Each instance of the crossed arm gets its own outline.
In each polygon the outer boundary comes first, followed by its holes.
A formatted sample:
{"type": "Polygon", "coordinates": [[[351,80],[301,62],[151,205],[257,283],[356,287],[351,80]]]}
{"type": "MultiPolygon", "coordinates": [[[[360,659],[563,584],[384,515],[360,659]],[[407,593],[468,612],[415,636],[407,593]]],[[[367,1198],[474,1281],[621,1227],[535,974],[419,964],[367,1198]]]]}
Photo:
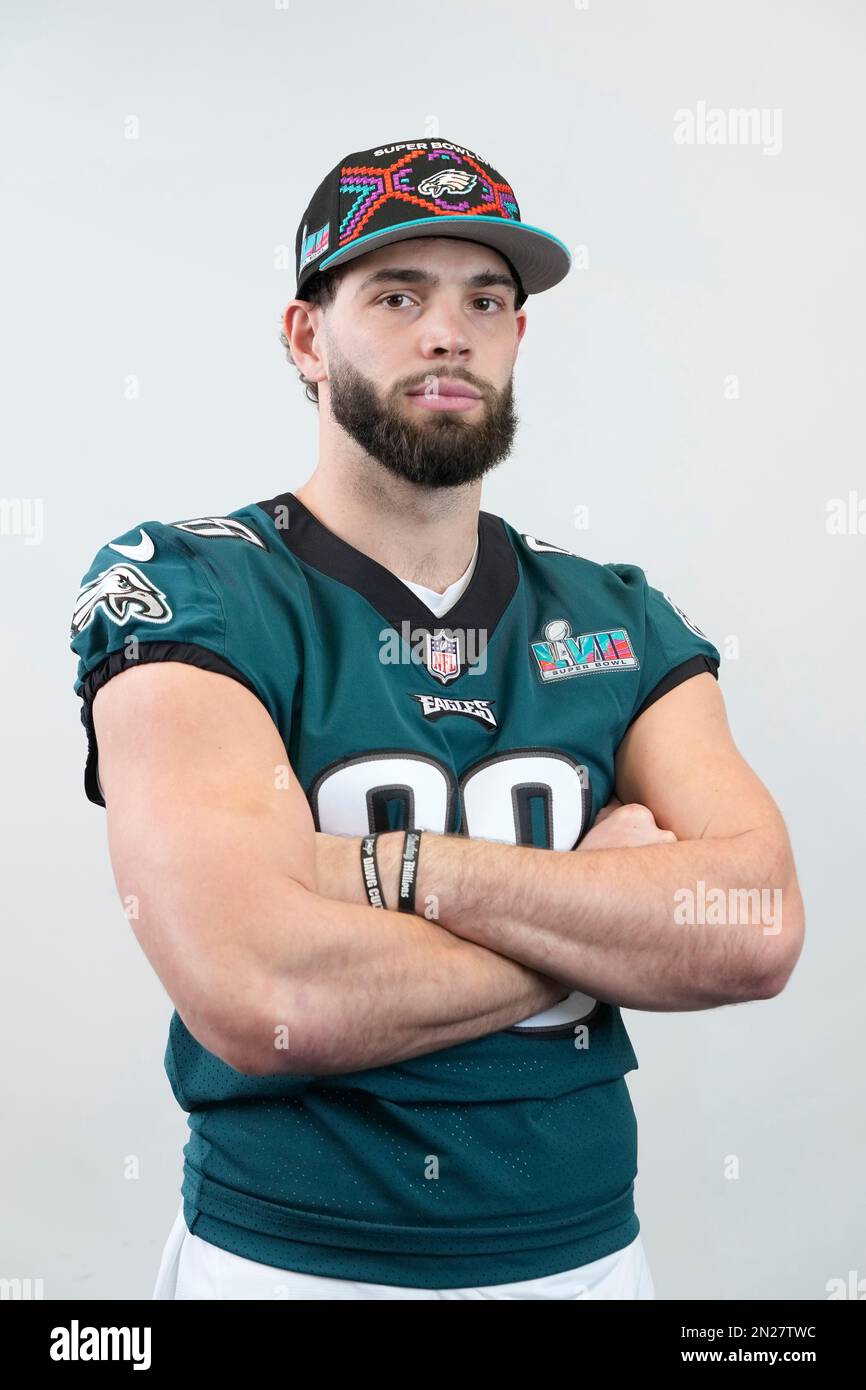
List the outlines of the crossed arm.
{"type": "MultiPolygon", "coordinates": [[[[774,802],[733,746],[717,687],[709,674],[693,677],[652,705],[631,728],[617,754],[616,790],[622,802],[643,804],[679,842],[595,851],[596,826],[573,854],[424,834],[415,916],[368,907],[360,881],[359,839],[316,835],[305,795],[288,767],[284,745],[264,705],[237,681],[173,661],[123,671],[97,692],[94,715],[114,877],[134,932],[187,1028],[201,1044],[243,1073],[329,1074],[385,1065],[500,1031],[550,1008],[574,988],[611,1002],[656,1009],[702,1008],[777,993],[792,969],[802,944],[803,910],[785,827],[774,802]],[[698,880],[715,889],[778,890],[782,901],[781,931],[765,932],[762,924],[678,925],[673,894],[698,880]],[[438,898],[438,918],[425,918],[425,898],[438,898]]],[[[396,905],[396,873],[402,832],[381,838],[386,902],[396,905]]]]}
{"type": "MultiPolygon", "coordinates": [[[[616,755],[617,798],[650,808],[659,826],[673,832],[677,842],[608,849],[569,854],[424,832],[416,885],[416,911],[428,912],[452,933],[545,973],[574,989],[633,1009],[688,1010],[773,996],[782,989],[801,950],[804,926],[803,907],[787,832],[775,803],[734,746],[717,681],[707,672],[687,680],[652,705],[630,728],[616,755]]],[[[318,835],[317,856],[330,892],[358,903],[367,902],[359,866],[359,839],[318,835]]],[[[403,832],[380,835],[376,853],[386,904],[397,906],[403,832]]]]}

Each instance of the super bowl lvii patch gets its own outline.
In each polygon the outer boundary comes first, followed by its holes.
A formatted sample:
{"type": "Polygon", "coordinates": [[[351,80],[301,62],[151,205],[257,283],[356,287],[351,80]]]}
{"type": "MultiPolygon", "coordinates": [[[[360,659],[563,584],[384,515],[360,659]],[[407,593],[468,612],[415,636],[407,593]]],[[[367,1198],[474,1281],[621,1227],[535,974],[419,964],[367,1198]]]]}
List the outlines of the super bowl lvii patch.
{"type": "Polygon", "coordinates": [[[571,625],[567,619],[557,619],[545,624],[544,640],[531,642],[530,647],[543,681],[552,681],[572,676],[584,675],[605,670],[637,670],[639,665],[626,630],[621,628],[571,635],[571,625]]]}

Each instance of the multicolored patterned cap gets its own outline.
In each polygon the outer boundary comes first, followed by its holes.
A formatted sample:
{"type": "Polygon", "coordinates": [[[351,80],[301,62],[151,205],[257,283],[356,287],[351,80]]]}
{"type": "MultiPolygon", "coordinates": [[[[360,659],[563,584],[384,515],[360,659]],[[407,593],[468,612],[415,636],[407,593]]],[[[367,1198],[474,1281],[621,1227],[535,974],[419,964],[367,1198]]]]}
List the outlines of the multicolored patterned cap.
{"type": "Polygon", "coordinates": [[[572,259],[568,248],[551,233],[522,222],[515,193],[498,171],[474,152],[444,139],[428,138],[394,143],[345,156],[321,182],[306,210],[296,236],[297,298],[312,276],[398,240],[435,235],[463,238],[490,246],[507,259],[522,290],[517,297],[518,308],[528,295],[550,289],[567,275],[572,259]]]}

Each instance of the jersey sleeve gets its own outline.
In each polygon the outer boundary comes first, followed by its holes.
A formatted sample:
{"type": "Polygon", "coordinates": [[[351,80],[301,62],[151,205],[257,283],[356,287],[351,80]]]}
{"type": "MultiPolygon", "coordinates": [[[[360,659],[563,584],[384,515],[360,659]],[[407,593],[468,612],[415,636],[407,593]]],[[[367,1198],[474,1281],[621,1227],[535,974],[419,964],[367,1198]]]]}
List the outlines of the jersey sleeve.
{"type": "Polygon", "coordinates": [[[94,695],[114,676],[130,667],[156,661],[179,661],[235,678],[260,698],[278,725],[280,712],[266,675],[250,657],[250,645],[241,641],[238,630],[249,625],[233,613],[209,567],[184,540],[163,523],[148,520],[100,548],[83,578],[73,606],[69,643],[79,660],[73,689],[81,700],[81,719],[88,739],[84,780],[85,794],[94,804],[105,806],[98,770],[98,750],[92,715],[94,695]]]}
{"type": "Polygon", "coordinates": [[[633,593],[638,611],[643,613],[643,630],[640,636],[640,672],[635,702],[628,723],[632,723],[655,701],[684,681],[706,670],[717,679],[721,659],[719,651],[707,635],[676,603],[668,593],[649,584],[645,573],[639,566],[627,564],[610,564],[605,567],[612,570],[633,593]]]}

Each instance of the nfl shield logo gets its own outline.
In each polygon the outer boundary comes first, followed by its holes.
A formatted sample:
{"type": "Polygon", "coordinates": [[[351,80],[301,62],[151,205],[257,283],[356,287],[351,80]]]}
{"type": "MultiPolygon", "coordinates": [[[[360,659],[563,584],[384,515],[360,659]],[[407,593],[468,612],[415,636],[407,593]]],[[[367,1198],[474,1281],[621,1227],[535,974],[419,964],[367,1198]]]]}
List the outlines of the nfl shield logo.
{"type": "Polygon", "coordinates": [[[427,647],[426,664],[430,673],[445,684],[459,675],[460,667],[458,638],[450,636],[443,629],[432,634],[427,634],[427,647]]]}

